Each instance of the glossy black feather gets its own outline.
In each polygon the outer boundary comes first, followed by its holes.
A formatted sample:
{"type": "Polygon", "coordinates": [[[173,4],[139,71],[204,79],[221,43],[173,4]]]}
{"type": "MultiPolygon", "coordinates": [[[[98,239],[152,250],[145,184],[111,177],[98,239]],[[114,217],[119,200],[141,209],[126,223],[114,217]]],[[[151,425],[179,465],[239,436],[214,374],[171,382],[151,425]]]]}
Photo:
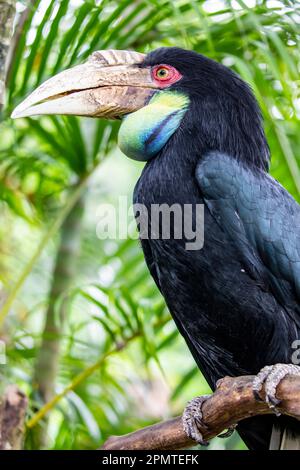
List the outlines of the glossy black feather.
{"type": "Polygon", "coordinates": [[[206,204],[218,224],[228,233],[235,244],[239,255],[243,260],[245,268],[255,280],[265,279],[266,284],[283,307],[285,312],[295,325],[297,331],[300,327],[300,207],[285,189],[269,175],[258,169],[250,169],[242,163],[236,162],[230,157],[218,152],[209,152],[200,162],[196,171],[196,177],[206,204]]]}

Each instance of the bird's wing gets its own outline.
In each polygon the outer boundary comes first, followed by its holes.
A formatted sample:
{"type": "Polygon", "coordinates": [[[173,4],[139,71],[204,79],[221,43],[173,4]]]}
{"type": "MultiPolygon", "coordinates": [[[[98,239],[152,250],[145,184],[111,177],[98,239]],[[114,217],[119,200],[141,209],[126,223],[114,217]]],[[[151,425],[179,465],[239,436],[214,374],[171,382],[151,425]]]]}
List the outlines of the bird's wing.
{"type": "Polygon", "coordinates": [[[206,204],[212,214],[223,230],[227,232],[237,246],[237,256],[241,257],[245,268],[252,277],[262,284],[262,288],[271,290],[279,303],[285,307],[296,322],[300,323],[300,207],[287,191],[275,180],[271,176],[260,170],[251,170],[236,159],[219,152],[209,152],[199,163],[196,170],[196,177],[206,204]]]}

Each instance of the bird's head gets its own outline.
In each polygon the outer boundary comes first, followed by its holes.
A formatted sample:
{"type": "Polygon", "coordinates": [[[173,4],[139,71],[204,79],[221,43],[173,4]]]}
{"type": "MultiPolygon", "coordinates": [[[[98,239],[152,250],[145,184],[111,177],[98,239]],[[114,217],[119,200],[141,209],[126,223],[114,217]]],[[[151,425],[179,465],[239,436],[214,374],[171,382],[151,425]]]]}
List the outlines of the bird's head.
{"type": "Polygon", "coordinates": [[[48,114],[77,115],[112,119],[123,118],[118,139],[121,150],[130,157],[139,160],[145,161],[155,157],[171,138],[183,146],[192,145],[199,157],[204,151],[215,150],[222,151],[262,168],[268,168],[269,152],[261,122],[260,110],[248,85],[229,69],[214,61],[192,51],[172,47],[158,49],[146,55],[131,51],[110,50],[94,52],[86,63],[66,70],[51,78],[40,86],[19,105],[12,114],[13,118],[48,114]]]}

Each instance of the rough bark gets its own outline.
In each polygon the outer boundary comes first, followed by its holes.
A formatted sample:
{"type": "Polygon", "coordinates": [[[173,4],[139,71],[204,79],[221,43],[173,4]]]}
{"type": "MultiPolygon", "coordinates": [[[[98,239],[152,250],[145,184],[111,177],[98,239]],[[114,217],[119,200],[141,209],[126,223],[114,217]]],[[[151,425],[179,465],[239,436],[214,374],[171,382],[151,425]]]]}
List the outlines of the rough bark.
{"type": "Polygon", "coordinates": [[[23,445],[25,426],[25,419],[28,402],[26,396],[14,385],[7,386],[7,388],[3,398],[2,398],[0,406],[0,450],[17,450],[22,449],[23,445]]]}
{"type": "Polygon", "coordinates": [[[6,62],[9,48],[13,31],[13,24],[15,13],[15,8],[16,0],[0,0],[0,112],[2,108],[4,103],[5,82],[6,68],[6,62]]]}
{"type": "MultiPolygon", "coordinates": [[[[58,369],[60,353],[60,346],[64,325],[66,318],[66,303],[62,299],[63,295],[68,292],[72,284],[75,275],[76,263],[80,248],[82,220],[84,209],[84,196],[82,196],[75,205],[65,220],[61,228],[60,235],[60,242],[57,253],[54,267],[52,284],[51,286],[42,342],[38,355],[34,375],[34,387],[38,392],[43,403],[49,402],[55,393],[55,385],[58,369]]],[[[37,426],[34,432],[34,448],[42,448],[47,446],[46,426],[44,422],[42,426],[37,426]]]]}
{"type": "Polygon", "coordinates": [[[19,16],[17,24],[16,23],[14,34],[13,34],[8,53],[6,62],[6,84],[8,83],[11,75],[12,66],[13,64],[15,55],[25,26],[30,16],[33,12],[35,8],[38,3],[38,0],[27,0],[26,7],[19,16]]]}
{"type": "MultiPolygon", "coordinates": [[[[25,428],[25,419],[28,402],[26,396],[14,385],[9,385],[4,392],[0,400],[0,450],[18,450],[22,448],[23,444],[25,428]]],[[[0,0],[0,113],[4,104],[7,58],[13,32],[13,23],[15,15],[15,11],[16,0],[0,0]]]]}
{"type": "MultiPolygon", "coordinates": [[[[200,430],[206,440],[213,438],[229,427],[246,418],[256,415],[271,414],[272,412],[265,402],[255,401],[252,390],[253,375],[234,378],[226,377],[219,382],[216,392],[205,402],[202,409],[204,426],[200,430]]],[[[188,448],[196,444],[185,435],[180,417],[176,418],[150,426],[123,436],[112,436],[102,445],[101,450],[172,450],[188,448]]],[[[282,400],[279,409],[284,414],[292,416],[300,420],[300,377],[288,376],[279,385],[277,391],[277,397],[282,400]]],[[[264,389],[260,395],[264,399],[264,389]]]]}

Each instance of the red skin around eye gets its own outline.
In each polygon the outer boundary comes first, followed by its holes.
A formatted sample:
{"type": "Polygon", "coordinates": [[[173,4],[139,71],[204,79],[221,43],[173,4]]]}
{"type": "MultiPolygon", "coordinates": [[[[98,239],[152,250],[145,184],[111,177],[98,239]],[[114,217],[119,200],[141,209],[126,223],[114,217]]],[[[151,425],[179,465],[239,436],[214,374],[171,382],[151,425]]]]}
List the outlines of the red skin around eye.
{"type": "Polygon", "coordinates": [[[174,67],[169,65],[163,64],[159,64],[161,65],[154,66],[152,69],[152,76],[153,80],[159,87],[160,88],[164,88],[178,81],[182,78],[182,76],[178,70],[174,67]],[[165,69],[169,72],[167,76],[163,77],[158,77],[158,73],[160,69],[165,69]]]}

